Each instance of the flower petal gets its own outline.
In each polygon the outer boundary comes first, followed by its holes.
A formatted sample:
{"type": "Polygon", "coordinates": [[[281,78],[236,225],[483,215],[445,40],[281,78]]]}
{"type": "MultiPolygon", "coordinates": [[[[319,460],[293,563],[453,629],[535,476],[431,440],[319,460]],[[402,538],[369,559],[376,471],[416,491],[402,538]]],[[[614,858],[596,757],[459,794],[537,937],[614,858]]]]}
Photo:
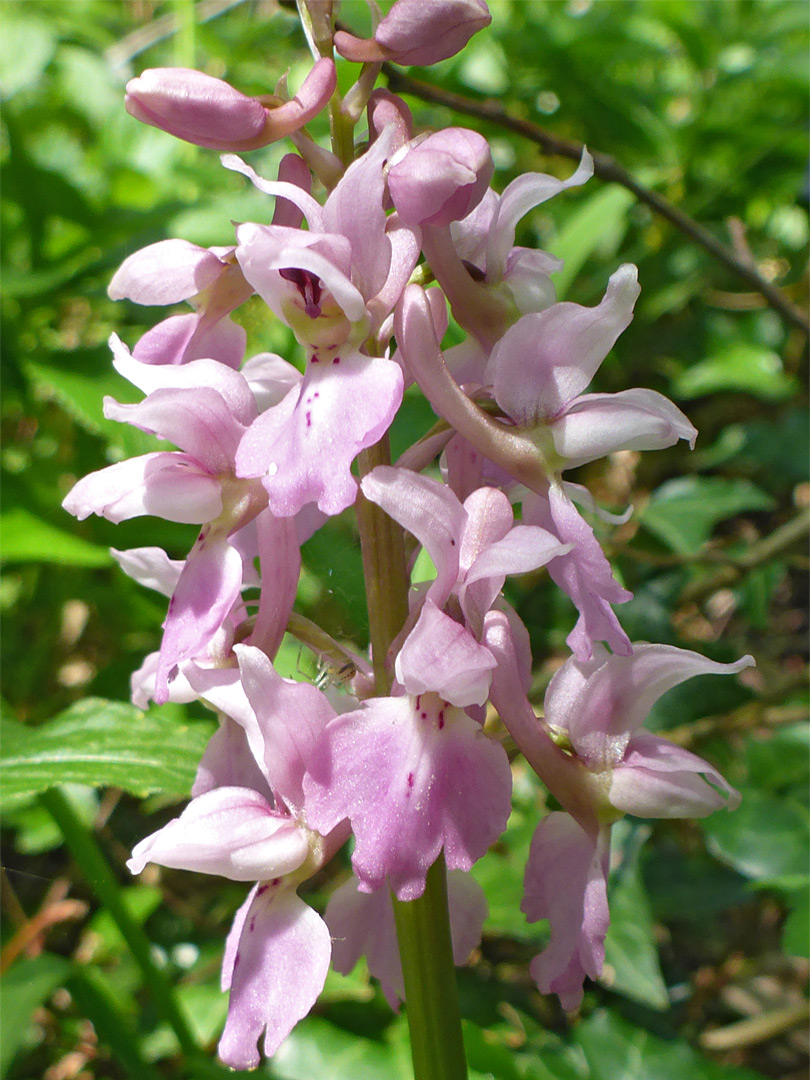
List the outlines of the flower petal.
{"type": "Polygon", "coordinates": [[[503,830],[510,811],[511,773],[504,749],[484,735],[479,725],[460,710],[444,704],[436,695],[370,699],[361,710],[340,716],[329,725],[317,745],[304,784],[308,824],[325,834],[347,817],[351,820],[356,842],[352,863],[365,892],[381,888],[387,875],[398,898],[411,900],[424,892],[426,873],[443,847],[448,867],[468,870],[503,830]]]}
{"type": "Polygon", "coordinates": [[[239,881],[250,881],[284,875],[300,867],[309,853],[308,837],[298,824],[287,815],[276,813],[259,792],[245,787],[223,787],[211,790],[193,799],[180,816],[136,845],[128,865],[132,873],[140,873],[148,861],[174,868],[213,874],[239,881]]]}
{"type": "Polygon", "coordinates": [[[244,907],[244,915],[236,922],[228,943],[233,972],[223,969],[224,978],[229,976],[230,996],[227,1022],[218,1048],[221,1059],[233,1069],[253,1069],[259,1065],[258,1039],[265,1033],[263,1048],[265,1055],[272,1056],[298,1021],[310,1011],[323,987],[328,969],[331,950],[329,930],[321,917],[299,898],[294,890],[281,884],[267,883],[259,886],[244,907]]]}

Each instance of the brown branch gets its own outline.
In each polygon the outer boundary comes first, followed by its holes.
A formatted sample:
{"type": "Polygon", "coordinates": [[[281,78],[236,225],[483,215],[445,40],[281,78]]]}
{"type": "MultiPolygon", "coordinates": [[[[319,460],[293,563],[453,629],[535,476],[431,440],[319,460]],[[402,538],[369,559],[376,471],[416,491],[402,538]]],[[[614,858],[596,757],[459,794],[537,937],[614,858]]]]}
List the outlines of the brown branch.
{"type": "Polygon", "coordinates": [[[690,583],[683,590],[682,597],[683,601],[695,601],[720,588],[726,587],[736,582],[744,573],[781,555],[794,545],[805,539],[810,529],[810,508],[802,508],[796,515],[768,535],[751,544],[745,552],[735,558],[727,557],[724,565],[718,567],[708,576],[690,583]]]}
{"type": "MultiPolygon", "coordinates": [[[[622,166],[611,157],[598,151],[591,151],[594,162],[594,172],[600,179],[617,183],[634,193],[639,201],[649,206],[757,291],[788,321],[806,334],[810,334],[810,321],[804,312],[787,298],[780,289],[764,279],[755,267],[735,255],[734,251],[721,242],[704,226],[694,220],[659,194],[643,186],[622,166]]],[[[473,99],[414,78],[388,63],[384,63],[383,71],[393,92],[409,94],[426,102],[443,106],[456,112],[482,119],[515,133],[538,145],[547,153],[579,161],[583,148],[582,144],[559,137],[532,122],[512,116],[497,101],[473,99]]]]}
{"type": "Polygon", "coordinates": [[[81,900],[65,898],[70,884],[64,879],[58,879],[48,892],[40,910],[29,920],[19,927],[13,936],[3,947],[0,957],[0,973],[5,973],[20,954],[33,946],[41,945],[42,937],[50,927],[64,921],[84,917],[88,910],[88,905],[81,900]]]}

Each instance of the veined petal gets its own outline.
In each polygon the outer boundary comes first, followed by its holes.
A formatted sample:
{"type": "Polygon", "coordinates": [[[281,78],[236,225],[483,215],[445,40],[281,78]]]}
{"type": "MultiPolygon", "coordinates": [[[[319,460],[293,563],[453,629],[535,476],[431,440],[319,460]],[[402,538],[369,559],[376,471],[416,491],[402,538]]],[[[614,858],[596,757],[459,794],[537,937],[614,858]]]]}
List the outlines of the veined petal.
{"type": "Polygon", "coordinates": [[[611,276],[605,295],[597,307],[586,307],[566,301],[555,304],[538,313],[525,315],[507,331],[493,349],[487,369],[487,376],[493,384],[495,398],[504,410],[518,425],[532,426],[540,420],[554,418],[587,386],[619,336],[632,320],[633,309],[639,290],[636,267],[626,263],[611,276]]]}
{"type": "Polygon", "coordinates": [[[404,983],[397,942],[393,906],[390,889],[385,885],[372,892],[360,891],[357,879],[352,877],[331,894],[324,917],[332,938],[332,966],[338,972],[347,976],[365,954],[370,974],[379,980],[383,993],[391,1008],[396,1010],[405,996],[404,983]]]}
{"type": "Polygon", "coordinates": [[[709,762],[665,739],[640,731],[632,737],[627,747],[623,761],[614,769],[609,799],[619,810],[643,817],[680,818],[702,817],[724,807],[732,811],[740,804],[741,796],[709,762]]]}
{"type": "Polygon", "coordinates": [[[237,476],[262,476],[271,512],[279,516],[294,516],[308,503],[316,501],[320,510],[332,516],[353,503],[358,488],[349,468],[359,450],[376,443],[389,426],[401,401],[403,380],[401,370],[393,361],[350,353],[327,361],[311,361],[303,382],[278,405],[261,414],[245,434],[236,456],[237,476]]]}
{"type": "Polygon", "coordinates": [[[593,394],[580,396],[550,425],[555,448],[565,462],[565,468],[573,468],[619,450],[653,450],[670,446],[683,438],[693,447],[698,432],[684,414],[668,399],[655,391],[644,389],[631,389],[614,394],[593,394]]]}
{"type": "Polygon", "coordinates": [[[218,632],[240,594],[242,582],[242,559],[240,553],[227,542],[226,536],[218,532],[204,532],[192,548],[169,605],[160,652],[160,662],[156,678],[155,701],[160,704],[166,701],[168,696],[168,680],[177,664],[198,655],[218,632]]]}
{"type": "Polygon", "coordinates": [[[366,299],[373,297],[384,287],[391,265],[391,244],[386,232],[387,219],[383,203],[385,190],[383,167],[390,151],[395,132],[393,128],[388,128],[378,137],[365,154],[351,164],[344,175],[329,196],[323,209],[324,232],[341,234],[349,240],[352,252],[352,280],[366,299]]]}
{"type": "Polygon", "coordinates": [[[580,661],[590,660],[596,641],[606,641],[614,652],[626,654],[631,651],[630,643],[610,605],[628,601],[633,595],[615,580],[610,566],[591,528],[580,515],[559,484],[550,485],[548,500],[532,493],[523,499],[523,521],[544,527],[558,536],[561,542],[575,545],[570,552],[549,562],[549,575],[572,598],[579,612],[579,618],[566,642],[580,661]]]}
{"type": "Polygon", "coordinates": [[[315,744],[335,712],[322,692],[310,684],[282,678],[275,670],[270,660],[260,649],[245,645],[237,645],[233,648],[237,655],[244,688],[255,713],[264,742],[264,753],[260,762],[274,792],[281,796],[289,806],[299,809],[304,805],[302,780],[315,744]]]}
{"type": "Polygon", "coordinates": [[[388,875],[397,897],[407,901],[423,893],[426,873],[443,847],[448,868],[469,869],[504,829],[511,806],[511,773],[504,749],[484,735],[479,725],[460,710],[441,702],[437,695],[423,695],[417,698],[373,698],[360,710],[339,716],[329,725],[316,746],[304,784],[308,824],[324,834],[349,817],[356,841],[352,864],[365,892],[380,888],[388,875]]]}
{"type": "Polygon", "coordinates": [[[210,472],[216,474],[231,472],[235,453],[245,428],[234,415],[223,398],[216,390],[202,387],[183,389],[157,389],[138,404],[120,404],[107,396],[104,400],[104,414],[107,418],[128,423],[172,442],[210,472]]]}
{"type": "Polygon", "coordinates": [[[439,608],[444,605],[458,578],[462,535],[467,515],[459,500],[447,486],[409,470],[388,466],[379,466],[365,476],[361,483],[364,496],[379,506],[418,540],[428,552],[437,570],[437,576],[428,591],[428,596],[439,608]]]}
{"type": "Polygon", "coordinates": [[[241,373],[253,393],[259,413],[281,402],[290,390],[300,385],[303,377],[298,369],[278,355],[269,353],[260,353],[247,360],[241,369],[241,373]]]}
{"type": "Polygon", "coordinates": [[[525,897],[521,906],[530,923],[546,917],[550,921],[551,939],[547,948],[533,960],[530,970],[542,993],[557,993],[564,1010],[576,1009],[582,1000],[584,977],[596,978],[601,973],[604,960],[604,942],[609,923],[606,880],[609,833],[603,831],[598,840],[584,832],[567,813],[553,812],[541,821],[532,841],[524,879],[525,897]]]}
{"type": "Polygon", "coordinates": [[[541,173],[523,174],[507,186],[500,198],[497,214],[488,236],[486,261],[488,281],[499,282],[503,278],[507,258],[514,244],[516,224],[528,211],[564,190],[585,183],[593,174],[593,160],[587,149],[583,148],[581,161],[574,173],[566,181],[541,173]]]}
{"type": "Polygon", "coordinates": [[[477,633],[486,612],[491,608],[502,588],[507,575],[525,573],[544,565],[557,557],[568,554],[574,545],[562,542],[555,535],[537,526],[519,525],[513,527],[506,536],[488,546],[478,557],[468,571],[459,590],[459,596],[464,613],[477,633]]]}
{"type": "Polygon", "coordinates": [[[191,794],[195,798],[215,789],[232,788],[246,788],[261,794],[271,809],[277,809],[272,791],[251,747],[244,727],[228,715],[221,713],[218,728],[209,741],[197,770],[191,794]]]}
{"type": "Polygon", "coordinates": [[[220,362],[216,359],[197,359],[181,365],[158,365],[145,363],[134,358],[115,333],[109,338],[109,344],[114,356],[113,365],[121,375],[148,395],[159,389],[199,389],[207,387],[217,392],[240,423],[246,426],[257,416],[255,400],[243,374],[220,362]]]}
{"type": "Polygon", "coordinates": [[[94,513],[116,523],[139,516],[150,515],[177,522],[199,524],[216,519],[222,511],[221,486],[219,481],[187,454],[159,451],[123,461],[88,475],[77,482],[62,502],[64,509],[81,520],[94,513]]]}
{"type": "Polygon", "coordinates": [[[294,890],[281,883],[268,882],[259,886],[242,908],[228,941],[229,966],[223,965],[223,979],[230,987],[228,1017],[218,1050],[222,1060],[233,1069],[252,1069],[259,1065],[258,1041],[264,1031],[263,1052],[268,1056],[273,1055],[298,1021],[310,1011],[323,987],[329,964],[331,946],[329,930],[321,917],[299,898],[294,890]]]}
{"type": "MultiPolygon", "coordinates": [[[[385,997],[392,1009],[397,1010],[405,995],[402,971],[397,941],[391,892],[386,885],[371,893],[360,890],[357,879],[351,878],[332,893],[324,917],[332,936],[332,967],[341,974],[349,974],[362,955],[366,956],[370,974],[379,980],[385,997]]],[[[464,965],[472,951],[480,944],[482,927],[488,911],[485,894],[474,878],[459,869],[447,872],[448,903],[454,963],[459,966],[464,965]]]]}
{"type": "Polygon", "coordinates": [[[429,597],[424,604],[418,620],[396,657],[395,667],[397,679],[409,694],[415,695],[430,692],[438,693],[443,700],[461,708],[475,704],[482,705],[486,703],[491,679],[491,671],[497,664],[488,649],[478,643],[468,629],[439,610],[429,597]]]}
{"type": "Polygon", "coordinates": [[[137,845],[127,865],[132,873],[139,873],[149,861],[170,867],[214,874],[238,881],[250,881],[284,875],[300,867],[310,851],[306,834],[294,820],[273,810],[259,792],[243,787],[224,787],[211,790],[193,799],[180,816],[137,845]]]}
{"type": "Polygon", "coordinates": [[[220,161],[225,168],[240,173],[248,178],[257,188],[265,193],[285,199],[298,208],[305,217],[310,230],[321,232],[323,228],[322,207],[312,195],[297,184],[283,181],[268,181],[258,175],[253,168],[243,161],[235,154],[222,154],[220,161]]]}
{"type": "Polygon", "coordinates": [[[163,549],[156,547],[144,547],[121,551],[111,548],[111,553],[126,574],[141,585],[154,590],[167,597],[171,596],[177,584],[184,564],[184,560],[171,560],[163,549]]]}
{"type": "Polygon", "coordinates": [[[625,740],[642,725],[653,704],[668,690],[697,675],[738,673],[755,663],[750,655],[730,664],[718,663],[698,653],[663,644],[636,644],[630,656],[609,655],[589,676],[583,685],[577,698],[569,701],[565,713],[554,706],[555,722],[566,728],[577,751],[587,757],[603,757],[601,748],[606,739],[621,738],[625,740]]]}
{"type": "Polygon", "coordinates": [[[126,258],[108,286],[108,294],[112,300],[129,299],[141,305],[164,305],[175,304],[188,299],[210,287],[224,270],[223,262],[211,251],[180,239],[168,239],[143,248],[126,258]]]}

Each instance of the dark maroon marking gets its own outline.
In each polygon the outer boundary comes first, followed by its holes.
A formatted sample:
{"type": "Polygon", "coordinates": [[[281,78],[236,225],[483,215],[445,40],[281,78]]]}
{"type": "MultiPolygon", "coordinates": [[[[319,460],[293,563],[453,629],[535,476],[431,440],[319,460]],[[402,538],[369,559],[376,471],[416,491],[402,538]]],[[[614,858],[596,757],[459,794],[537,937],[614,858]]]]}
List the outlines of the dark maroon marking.
{"type": "Polygon", "coordinates": [[[304,310],[309,318],[318,318],[321,314],[320,302],[322,290],[322,283],[319,277],[309,271],[298,268],[286,268],[279,271],[281,277],[293,283],[297,288],[305,304],[304,310]]]}
{"type": "Polygon", "coordinates": [[[255,928],[256,917],[255,915],[251,917],[248,928],[250,933],[254,932],[255,928]]]}
{"type": "Polygon", "coordinates": [[[450,540],[450,544],[451,546],[455,546],[456,542],[455,539],[451,538],[450,540]]]}
{"type": "Polygon", "coordinates": [[[413,789],[415,780],[414,775],[411,771],[408,775],[407,779],[408,787],[413,789]]]}
{"type": "Polygon", "coordinates": [[[309,411],[305,414],[306,416],[306,423],[307,427],[311,427],[311,414],[309,411]]]}
{"type": "Polygon", "coordinates": [[[256,898],[260,897],[265,892],[271,887],[266,883],[260,885],[258,889],[256,894],[256,898]]]}
{"type": "Polygon", "coordinates": [[[444,727],[445,721],[444,715],[444,711],[445,710],[441,709],[438,715],[438,727],[440,731],[444,727]]]}
{"type": "Polygon", "coordinates": [[[332,361],[333,365],[336,365],[340,363],[340,358],[339,356],[335,356],[332,361]]]}
{"type": "Polygon", "coordinates": [[[427,719],[427,712],[423,711],[420,714],[422,720],[427,719]]]}
{"type": "Polygon", "coordinates": [[[276,886],[277,886],[281,883],[281,879],[282,878],[278,877],[273,879],[272,880],[270,884],[275,887],[276,886]]]}
{"type": "Polygon", "coordinates": [[[417,709],[420,709],[421,694],[417,695],[415,703],[417,709]]]}

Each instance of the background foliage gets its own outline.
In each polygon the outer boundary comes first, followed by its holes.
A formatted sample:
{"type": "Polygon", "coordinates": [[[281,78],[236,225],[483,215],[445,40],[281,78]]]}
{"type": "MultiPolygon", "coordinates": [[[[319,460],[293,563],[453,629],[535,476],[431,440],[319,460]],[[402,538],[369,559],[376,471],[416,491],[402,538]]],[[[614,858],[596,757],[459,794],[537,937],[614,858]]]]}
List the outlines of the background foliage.
{"type": "MultiPolygon", "coordinates": [[[[151,447],[142,434],[102,418],[101,396],[135,399],[111,368],[105,339],[115,329],[130,345],[164,313],[106,299],[106,283],[127,253],[169,235],[206,245],[229,243],[232,220],[270,220],[267,199],[218,165],[217,156],[135,123],[123,110],[123,83],[146,66],[193,65],[258,94],[287,67],[294,88],[309,67],[295,17],[267,0],[154,3],[147,0],[7,0],[2,11],[3,302],[2,603],[4,662],[3,1071],[11,1080],[226,1075],[209,1060],[226,1012],[217,977],[224,935],[244,890],[234,883],[151,868],[134,883],[123,866],[132,844],[176,813],[213,722],[198,707],[153,709],[145,716],[127,703],[129,674],[158,642],[165,602],[135,586],[115,567],[107,549],[157,544],[181,558],[190,544],[189,528],[143,518],[117,527],[95,519],[77,525],[58,506],[79,475],[151,447]]],[[[559,295],[594,304],[616,264],[638,262],[643,290],[635,320],[598,376],[600,391],[650,385],[680,403],[702,432],[696,452],[625,453],[589,467],[588,481],[607,506],[637,508],[629,523],[601,534],[635,599],[619,612],[631,637],[694,647],[724,662],[751,651],[759,665],[742,680],[696,679],[663,698],[651,725],[715,761],[745,794],[741,810],[696,822],[633,822],[617,833],[607,971],[573,1023],[535,990],[526,969],[545,931],[525,923],[518,909],[523,858],[544,797],[530,775],[516,765],[516,804],[508,833],[477,869],[492,908],[481,950],[460,977],[469,1059],[475,1075],[507,1080],[649,1080],[805,1076],[807,954],[806,522],[808,501],[805,339],[744,283],[619,186],[595,181],[534,212],[524,238],[566,258],[559,295]]],[[[808,231],[806,151],[806,6],[799,0],[492,0],[493,26],[458,57],[418,75],[473,98],[497,98],[510,112],[615,157],[641,182],[671,199],[803,305],[808,231]]],[[[264,1072],[286,1080],[408,1077],[405,1018],[392,1016],[363,972],[329,979],[323,999],[264,1072]]],[[[348,521],[307,544],[299,606],[337,635],[364,641],[365,619],[359,553],[348,521]]],[[[514,583],[510,597],[530,626],[538,662],[536,700],[561,657],[574,614],[569,602],[539,573],[514,583]]],[[[496,187],[525,169],[570,173],[570,164],[482,121],[497,158],[496,187]]],[[[285,328],[266,322],[259,302],[242,310],[253,351],[288,349],[285,328]]],[[[393,439],[401,448],[431,423],[430,411],[409,397],[393,439]]],[[[419,126],[460,122],[445,110],[411,100],[419,126]]],[[[270,176],[284,148],[275,145],[250,158],[259,172],[270,176]]],[[[314,882],[317,907],[344,871],[314,882]]],[[[350,0],[341,15],[362,27],[365,5],[350,0]]],[[[291,674],[306,668],[306,660],[291,646],[283,654],[291,674]]]]}

